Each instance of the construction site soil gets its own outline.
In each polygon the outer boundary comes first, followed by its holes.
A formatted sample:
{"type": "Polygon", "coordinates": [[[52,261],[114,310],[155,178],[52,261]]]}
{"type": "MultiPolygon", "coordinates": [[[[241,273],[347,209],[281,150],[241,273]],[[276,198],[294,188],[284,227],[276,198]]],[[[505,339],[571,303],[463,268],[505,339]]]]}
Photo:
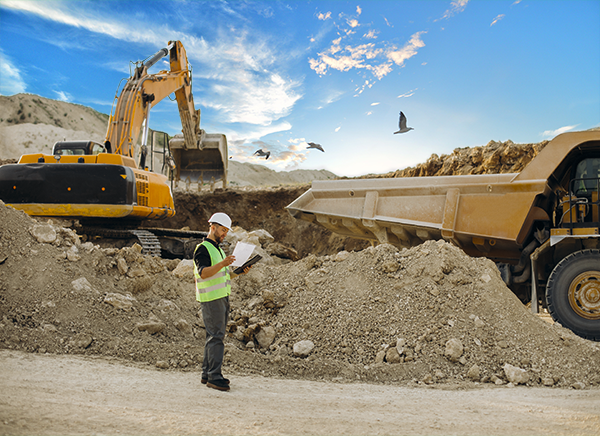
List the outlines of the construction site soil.
{"type": "MultiPolygon", "coordinates": [[[[294,220],[284,208],[308,188],[306,184],[260,187],[250,186],[198,192],[178,186],[174,191],[177,214],[167,221],[142,223],[147,226],[206,231],[208,217],[217,210],[230,214],[235,227],[224,244],[229,251],[237,240],[253,241],[264,258],[247,274],[233,279],[231,301],[232,310],[226,340],[224,374],[242,379],[242,390],[260,382],[254,377],[307,383],[293,387],[308,404],[320,388],[312,383],[324,382],[348,385],[355,396],[365,395],[365,405],[347,394],[330,397],[343,409],[367,408],[371,415],[386,419],[370,408],[400,407],[382,390],[382,405],[370,404],[368,392],[355,387],[357,383],[401,388],[422,387],[454,391],[522,386],[541,391],[588,390],[593,395],[580,400],[589,407],[597,402],[600,383],[600,344],[580,338],[544,316],[533,315],[505,285],[492,261],[468,256],[458,248],[443,241],[429,241],[408,250],[341,237],[311,223],[294,220]]],[[[87,378],[90,370],[114,374],[121,382],[137,375],[123,373],[126,369],[104,368],[100,361],[116,362],[162,374],[200,374],[205,335],[190,261],[145,256],[138,245],[120,247],[76,234],[72,221],[31,217],[0,202],[0,357],[11,375],[26,367],[31,375],[19,384],[29,393],[35,388],[26,384],[37,368],[44,377],[58,377],[52,361],[87,378]],[[36,364],[33,356],[48,359],[36,364]]],[[[581,416],[565,415],[571,427],[536,429],[512,425],[501,431],[468,425],[470,421],[484,422],[490,418],[457,417],[458,427],[434,423],[424,430],[405,415],[407,427],[352,427],[352,416],[322,417],[322,426],[248,424],[248,416],[238,424],[234,417],[226,426],[213,419],[201,434],[358,434],[363,433],[450,434],[596,434],[600,429],[600,415],[583,407],[581,416]]],[[[0,406],[0,434],[163,433],[196,433],[199,427],[168,421],[173,411],[156,425],[153,415],[143,427],[126,427],[116,416],[113,424],[91,424],[102,419],[79,410],[79,426],[73,426],[68,415],[75,409],[64,406],[64,421],[45,429],[46,415],[27,407],[38,395],[13,394],[16,388],[3,379],[12,396],[0,406]]],[[[472,174],[520,171],[546,144],[491,143],[484,147],[457,149],[451,156],[433,156],[424,164],[374,178],[452,174],[472,174]]],[[[275,402],[251,396],[234,405],[240,414],[249,400],[261,403],[265,417],[291,384],[276,388],[275,402]]],[[[321,416],[305,402],[298,411],[288,410],[292,423],[302,413],[321,416]]],[[[414,411],[415,419],[430,415],[428,398],[414,399],[423,409],[414,411]]],[[[517,408],[544,400],[537,392],[534,398],[513,400],[517,408]]],[[[69,394],[83,402],[79,387],[69,394]]],[[[83,389],[96,386],[94,379],[83,384],[83,389]]],[[[451,421],[453,412],[437,411],[451,421]]],[[[181,392],[186,401],[198,394],[181,392]]],[[[462,398],[475,409],[482,406],[462,398]]],[[[123,403],[128,405],[135,399],[130,396],[123,403]]],[[[43,388],[53,393],[58,386],[43,388]]],[[[168,379],[181,389],[180,381],[168,379]]],[[[157,380],[147,373],[142,378],[157,380]]]]}
{"type": "MultiPolygon", "coordinates": [[[[469,257],[458,248],[443,241],[431,241],[403,251],[386,244],[354,251],[344,250],[348,242],[340,239],[334,247],[323,243],[333,236],[307,222],[296,231],[282,207],[301,188],[271,190],[177,195],[178,203],[188,204],[187,211],[201,230],[220,195],[226,199],[219,208],[233,215],[235,224],[247,224],[264,229],[299,253],[297,261],[268,255],[247,274],[234,279],[231,299],[232,311],[226,343],[225,371],[229,373],[256,374],[286,378],[408,384],[519,383],[532,386],[591,387],[600,385],[600,347],[532,314],[505,286],[493,262],[469,257]],[[323,242],[322,254],[303,254],[311,240],[323,242]],[[260,219],[256,213],[239,212],[264,209],[267,197],[270,212],[260,219]]],[[[204,334],[190,261],[160,259],[140,254],[141,247],[100,248],[91,241],[83,242],[64,222],[36,219],[1,203],[0,275],[1,313],[0,343],[3,348],[38,353],[100,355],[147,363],[166,370],[197,371],[201,369],[204,334]]],[[[261,247],[268,253],[274,239],[265,237],[261,247]]],[[[235,228],[231,238],[245,231],[235,228]]]]}

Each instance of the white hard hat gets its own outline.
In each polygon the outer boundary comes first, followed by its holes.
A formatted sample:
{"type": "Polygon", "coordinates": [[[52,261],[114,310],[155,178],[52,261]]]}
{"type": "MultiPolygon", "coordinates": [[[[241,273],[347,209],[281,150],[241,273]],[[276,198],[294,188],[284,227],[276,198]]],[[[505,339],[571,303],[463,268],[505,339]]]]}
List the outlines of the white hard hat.
{"type": "Polygon", "coordinates": [[[210,223],[215,223],[227,228],[229,230],[231,230],[231,226],[232,222],[231,218],[228,215],[224,213],[219,212],[214,214],[213,214],[208,221],[210,223]]]}

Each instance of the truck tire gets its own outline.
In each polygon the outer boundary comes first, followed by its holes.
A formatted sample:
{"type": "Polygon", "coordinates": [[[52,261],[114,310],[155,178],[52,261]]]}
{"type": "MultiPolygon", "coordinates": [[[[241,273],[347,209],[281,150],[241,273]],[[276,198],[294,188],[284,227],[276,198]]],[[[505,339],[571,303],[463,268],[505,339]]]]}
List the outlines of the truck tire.
{"type": "Polygon", "coordinates": [[[583,338],[600,341],[600,250],[594,249],[587,249],[572,253],[560,261],[553,270],[547,282],[546,298],[549,312],[554,320],[583,338]]]}

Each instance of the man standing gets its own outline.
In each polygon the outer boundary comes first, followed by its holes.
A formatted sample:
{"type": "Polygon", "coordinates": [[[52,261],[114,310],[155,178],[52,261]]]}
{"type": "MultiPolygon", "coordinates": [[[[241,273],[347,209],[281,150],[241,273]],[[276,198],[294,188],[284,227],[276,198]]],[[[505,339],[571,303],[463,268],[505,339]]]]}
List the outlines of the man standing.
{"type": "MultiPolygon", "coordinates": [[[[224,213],[219,212],[212,215],[209,220],[210,228],[207,238],[196,247],[194,255],[194,270],[196,285],[196,298],[201,304],[201,309],[206,331],[206,338],[201,382],[211,388],[223,391],[229,391],[229,380],[223,377],[221,370],[223,362],[224,350],[224,341],[230,307],[229,298],[231,291],[229,266],[235,261],[234,255],[226,256],[219,245],[225,238],[231,227],[232,222],[230,217],[224,213]]],[[[248,272],[249,267],[244,270],[244,274],[248,272]]]]}

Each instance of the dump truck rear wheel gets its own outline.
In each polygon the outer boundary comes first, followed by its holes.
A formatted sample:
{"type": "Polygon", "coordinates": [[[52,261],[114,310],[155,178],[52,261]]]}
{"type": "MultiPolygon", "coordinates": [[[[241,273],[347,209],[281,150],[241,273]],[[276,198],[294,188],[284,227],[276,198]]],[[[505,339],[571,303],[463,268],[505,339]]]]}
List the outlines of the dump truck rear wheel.
{"type": "Polygon", "coordinates": [[[546,296],[548,309],[553,319],[580,336],[592,340],[600,341],[600,250],[588,249],[572,253],[559,262],[550,275],[547,285],[546,296]]]}

